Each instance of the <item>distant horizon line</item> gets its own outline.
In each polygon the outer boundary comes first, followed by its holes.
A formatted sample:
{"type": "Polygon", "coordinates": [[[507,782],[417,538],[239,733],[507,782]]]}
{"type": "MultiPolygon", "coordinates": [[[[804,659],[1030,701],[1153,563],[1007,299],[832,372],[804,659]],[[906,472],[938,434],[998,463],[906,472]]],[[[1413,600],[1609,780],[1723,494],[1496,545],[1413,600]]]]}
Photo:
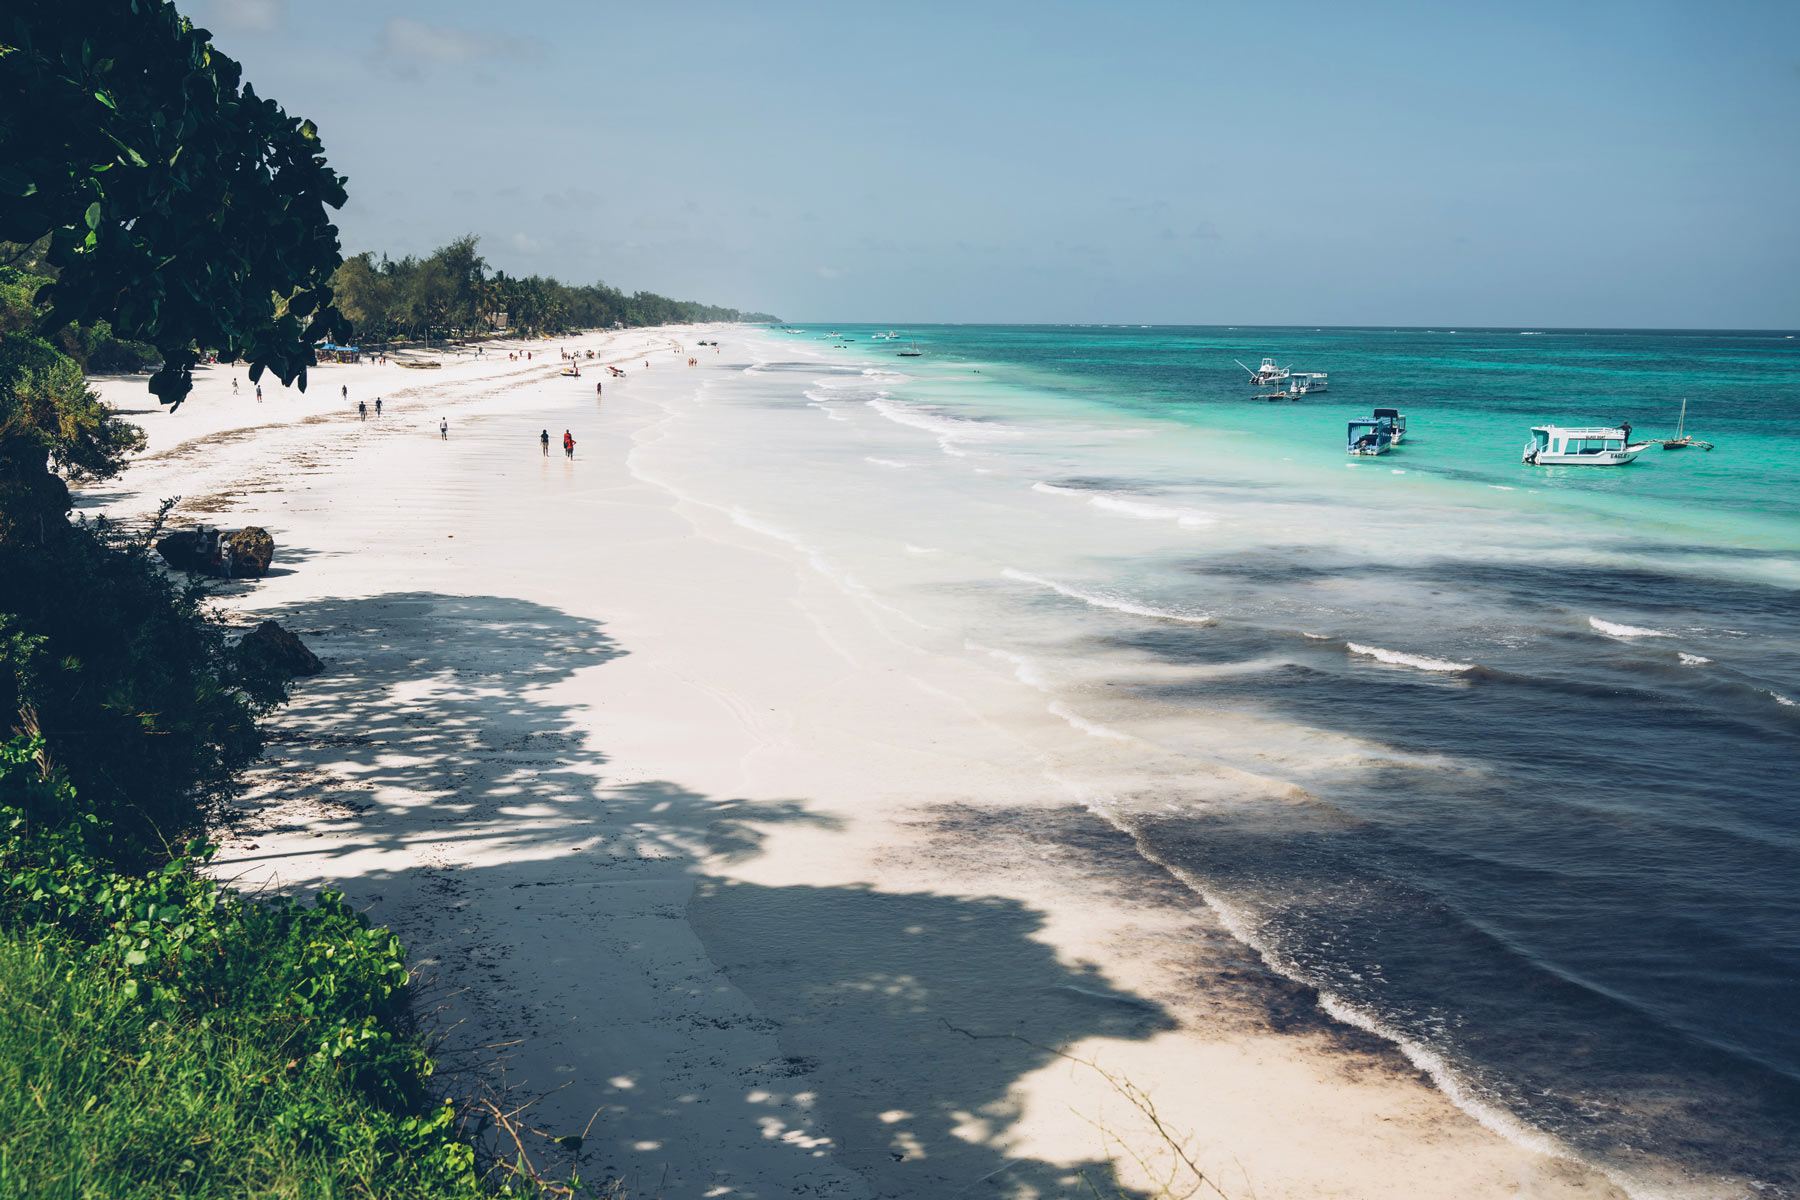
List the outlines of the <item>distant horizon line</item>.
{"type": "Polygon", "coordinates": [[[1579,333],[1730,334],[1773,335],[1789,338],[1800,336],[1800,327],[1744,327],[1493,325],[1430,325],[1350,324],[1288,324],[1244,323],[1240,324],[1103,321],[922,321],[902,322],[834,319],[818,320],[786,320],[775,322],[738,322],[785,328],[800,325],[883,326],[888,328],[969,327],[1040,328],[1181,329],[1348,331],[1382,331],[1456,334],[1466,332],[1509,332],[1523,334],[1579,333]]]}

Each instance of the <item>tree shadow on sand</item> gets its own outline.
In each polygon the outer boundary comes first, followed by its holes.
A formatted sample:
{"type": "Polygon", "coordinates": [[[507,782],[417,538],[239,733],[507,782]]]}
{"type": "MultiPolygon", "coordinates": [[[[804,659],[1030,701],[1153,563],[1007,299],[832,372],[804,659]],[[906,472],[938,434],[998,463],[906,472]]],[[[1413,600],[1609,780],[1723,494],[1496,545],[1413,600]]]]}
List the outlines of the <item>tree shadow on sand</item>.
{"type": "Polygon", "coordinates": [[[532,1112],[547,1133],[574,1134],[600,1110],[578,1158],[588,1178],[625,1178],[633,1194],[930,1197],[1139,1196],[1119,1186],[1106,1162],[1055,1163],[1015,1153],[1022,1076],[1059,1064],[1056,1050],[1093,1037],[1143,1040],[1175,1024],[1161,1006],[1118,989],[1092,968],[1064,963],[1042,939],[1043,915],[1012,898],[881,892],[869,887],[761,886],[722,878],[720,866],[754,860],[777,825],[803,825],[828,837],[836,824],[801,801],[706,796],[667,781],[621,778],[594,739],[595,716],[556,687],[623,654],[599,624],[533,603],[497,597],[399,593],[310,603],[263,613],[301,631],[328,665],[277,719],[269,759],[254,774],[220,867],[246,884],[306,891],[331,885],[400,933],[450,1030],[450,1065],[472,1070],[505,1049],[507,1083],[545,1097],[532,1112]],[[958,1030],[1019,1037],[974,1040],[958,1030]]]}

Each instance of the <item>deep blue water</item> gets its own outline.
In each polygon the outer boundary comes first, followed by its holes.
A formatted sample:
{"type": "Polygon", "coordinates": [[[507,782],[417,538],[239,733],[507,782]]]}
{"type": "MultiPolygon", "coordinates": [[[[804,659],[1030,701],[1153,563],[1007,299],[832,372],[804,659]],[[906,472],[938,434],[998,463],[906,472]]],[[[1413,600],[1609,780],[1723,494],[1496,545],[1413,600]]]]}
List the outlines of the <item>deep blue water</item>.
{"type": "MultiPolygon", "coordinates": [[[[1097,564],[1135,594],[1219,614],[1206,628],[1124,617],[1091,647],[1196,668],[1195,679],[1137,687],[1144,704],[1265,713],[1457,768],[1346,770],[1307,782],[1316,804],[1287,808],[1207,806],[1128,818],[1147,851],[1238,912],[1270,960],[1444,1063],[1473,1100],[1552,1133],[1584,1155],[1673,1195],[1681,1168],[1751,1181],[1766,1195],[1800,1195],[1800,713],[1800,342],[1784,332],[1581,331],[956,326],[906,328],[926,355],[897,361],[896,398],[964,419],[1152,423],[1156,454],[1112,455],[1095,481],[1073,459],[1059,488],[1193,495],[1230,519],[1233,494],[1277,495],[1307,521],[1382,522],[1396,542],[1219,539],[1158,561],[1097,564]],[[1531,424],[1632,424],[1642,434],[1673,435],[1684,397],[1689,431],[1718,449],[1649,453],[1628,469],[1526,468],[1518,460],[1531,424]],[[1407,411],[1412,438],[1402,451],[1346,472],[1342,423],[1378,404],[1407,411]],[[1257,402],[1235,362],[1262,358],[1330,374],[1330,391],[1294,402],[1257,402]],[[1362,655],[1361,642],[1467,666],[1419,671],[1362,655]],[[1251,472],[1210,481],[1216,454],[1251,472]],[[1231,663],[1269,665],[1225,674],[1197,669],[1231,663]],[[1258,459],[1283,464],[1259,484],[1258,459]]],[[[840,326],[860,354],[886,356],[905,343],[867,342],[871,327],[840,326]]]]}

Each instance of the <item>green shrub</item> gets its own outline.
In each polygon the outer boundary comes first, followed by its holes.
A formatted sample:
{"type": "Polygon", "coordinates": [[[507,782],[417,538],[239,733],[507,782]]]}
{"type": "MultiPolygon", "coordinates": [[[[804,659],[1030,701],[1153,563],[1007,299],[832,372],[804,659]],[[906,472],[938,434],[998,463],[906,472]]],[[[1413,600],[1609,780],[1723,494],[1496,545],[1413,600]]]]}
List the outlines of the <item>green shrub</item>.
{"type": "Polygon", "coordinates": [[[368,1197],[372,1200],[479,1197],[472,1152],[455,1137],[453,1110],[444,1104],[398,1110],[364,1092],[328,1059],[294,1054],[288,1022],[249,1003],[234,1003],[183,1021],[129,994],[105,957],[42,926],[0,935],[0,1197],[191,1197],[368,1197]]]}
{"type": "Polygon", "coordinates": [[[326,892],[313,906],[280,899],[253,904],[194,871],[211,851],[198,846],[153,872],[120,871],[94,852],[100,822],[43,757],[43,738],[20,736],[0,746],[0,1196],[282,1196],[457,1197],[479,1195],[472,1148],[456,1134],[454,1110],[430,1096],[431,1060],[409,1018],[404,952],[397,938],[326,892]],[[44,811],[74,815],[60,826],[33,817],[44,811]]]}
{"type": "MultiPolygon", "coordinates": [[[[143,541],[124,541],[103,522],[72,527],[47,545],[0,540],[0,714],[29,713],[49,760],[64,770],[81,798],[83,811],[97,816],[117,859],[160,858],[203,825],[211,806],[228,794],[234,778],[262,749],[256,716],[284,698],[284,682],[258,663],[242,661],[204,610],[204,592],[196,585],[177,586],[154,562],[143,541]]],[[[41,795],[29,815],[54,818],[58,797],[41,795]]]]}

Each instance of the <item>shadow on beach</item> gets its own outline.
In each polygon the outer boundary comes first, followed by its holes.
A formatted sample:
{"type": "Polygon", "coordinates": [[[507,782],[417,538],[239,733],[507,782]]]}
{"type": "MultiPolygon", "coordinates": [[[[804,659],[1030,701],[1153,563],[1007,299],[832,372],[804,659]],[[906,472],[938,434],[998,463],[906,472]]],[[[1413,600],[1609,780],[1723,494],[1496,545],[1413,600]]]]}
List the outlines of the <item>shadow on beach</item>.
{"type": "Polygon", "coordinates": [[[270,756],[253,776],[240,819],[226,835],[220,871],[296,892],[332,885],[401,935],[446,1035],[448,1091],[463,1089],[504,1050],[507,1082],[530,1094],[553,1094],[533,1111],[548,1133],[568,1135],[601,1110],[579,1158],[584,1174],[683,1197],[728,1187],[735,1196],[1139,1196],[1119,1185],[1106,1162],[1054,1163],[1012,1154],[1020,1078],[1058,1062],[1055,1050],[1094,1036],[1139,1040],[1175,1026],[1162,1006],[1119,990],[1093,969],[1060,962],[1037,911],[1010,898],[881,892],[868,887],[761,886],[708,873],[758,856],[775,825],[836,828],[804,801],[710,797],[661,780],[616,778],[590,740],[594,714],[554,688],[623,654],[599,624],[521,600],[402,592],[259,612],[300,631],[328,665],[274,721],[270,756]]]}

